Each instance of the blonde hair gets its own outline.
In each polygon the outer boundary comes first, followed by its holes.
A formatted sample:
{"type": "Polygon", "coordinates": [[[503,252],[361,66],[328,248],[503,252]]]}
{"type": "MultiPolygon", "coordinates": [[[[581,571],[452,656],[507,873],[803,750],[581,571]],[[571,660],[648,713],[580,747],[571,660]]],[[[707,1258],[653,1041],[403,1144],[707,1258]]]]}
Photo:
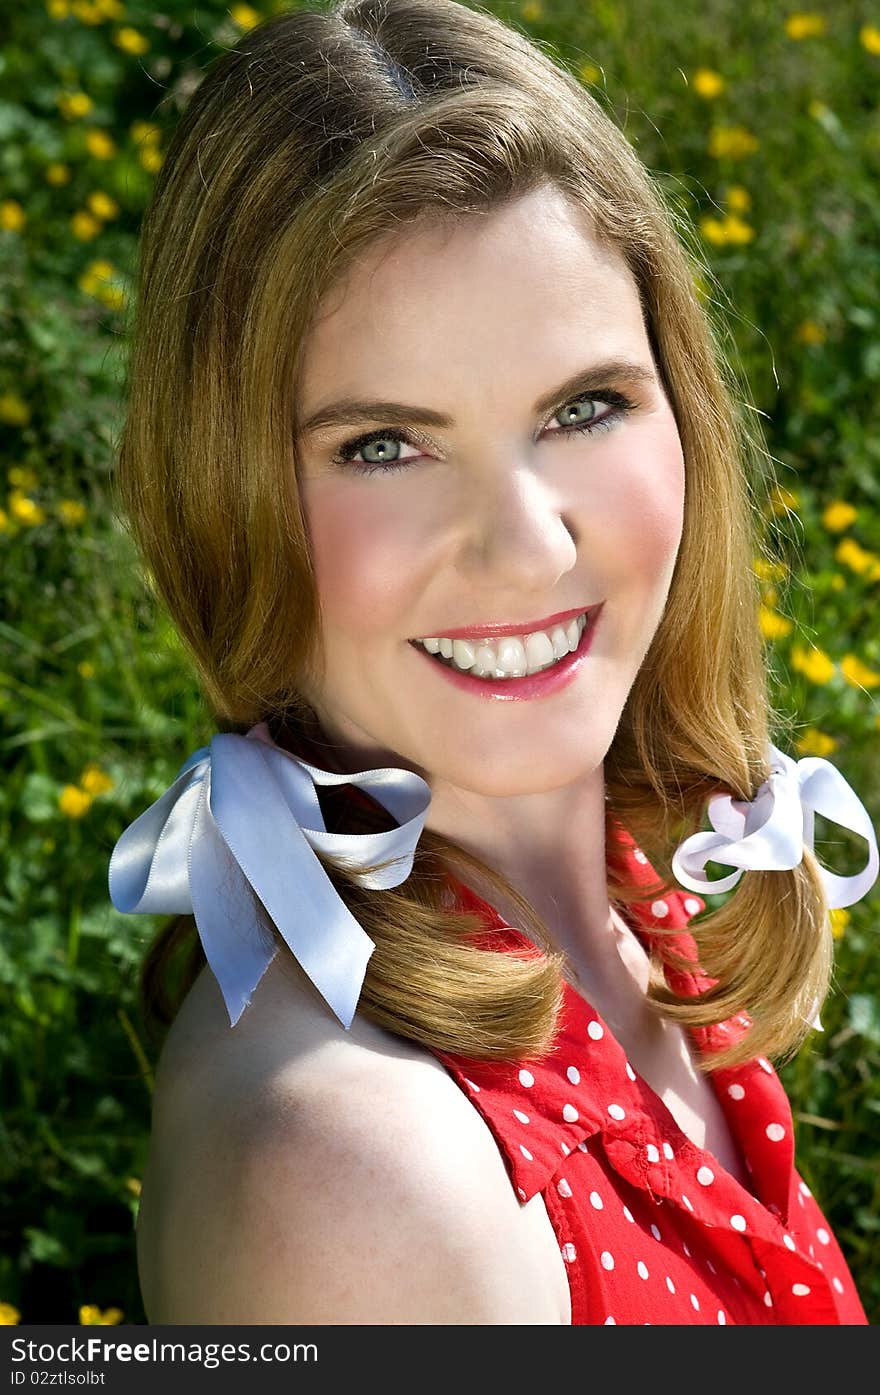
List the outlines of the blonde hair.
{"type": "MultiPolygon", "coordinates": [[[[737,398],[737,383],[694,285],[710,278],[690,231],[597,100],[534,43],[487,12],[447,0],[344,0],[326,11],[283,14],[249,31],[209,69],[175,130],[144,218],[128,398],[116,475],[126,525],[145,563],[148,584],[174,620],[217,724],[238,732],[264,719],[300,753],[321,764],[320,738],[301,690],[321,669],[316,587],[296,478],[296,390],[301,353],[316,307],[362,251],[412,220],[481,214],[551,182],[586,216],[598,240],[624,258],[638,287],[651,348],[678,425],[687,470],[683,534],[666,609],[630,694],[605,762],[609,898],[619,908],[674,888],[670,857],[681,839],[700,829],[708,797],[719,790],[748,801],[769,773],[770,704],[754,560],[766,547],[760,523],[773,463],[737,398]],[[622,826],[658,872],[656,885],[634,885],[619,854],[622,826]]],[[[320,856],[339,893],[375,943],[358,1009],[366,1018],[430,1048],[501,1060],[542,1054],[552,1048],[562,999],[564,962],[536,911],[497,873],[453,842],[425,830],[408,881],[386,892],[364,891],[343,868],[320,856]],[[479,918],[456,912],[447,894],[449,869],[507,897],[540,952],[526,958],[469,944],[479,918]]],[[[663,963],[681,966],[659,930],[647,999],[660,1015],[697,1028],[746,1012],[753,1022],[744,1039],[702,1061],[702,1070],[796,1051],[828,990],[832,963],[830,920],[816,861],[808,849],[794,870],[747,873],[725,903],[691,924],[703,970],[718,983],[698,998],[681,998],[664,984],[663,963]]],[[[142,970],[142,1002],[148,1022],[168,1024],[205,959],[191,915],[168,922],[149,949],[142,970]],[[167,985],[185,948],[189,953],[173,995],[167,985]]],[[[351,830],[388,827],[384,811],[340,802],[332,817],[351,830]]],[[[271,922],[266,931],[290,955],[271,922]]]]}

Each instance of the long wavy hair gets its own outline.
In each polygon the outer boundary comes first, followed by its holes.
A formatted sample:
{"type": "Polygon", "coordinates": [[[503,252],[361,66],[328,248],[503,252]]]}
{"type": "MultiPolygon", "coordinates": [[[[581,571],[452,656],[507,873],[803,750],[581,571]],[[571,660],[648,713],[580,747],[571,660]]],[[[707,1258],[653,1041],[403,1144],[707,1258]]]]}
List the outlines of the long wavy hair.
{"type": "MultiPolygon", "coordinates": [[[[490,13],[449,0],[343,0],[324,10],[286,13],[252,29],[209,67],[173,134],[142,225],[125,419],[115,472],[122,520],[144,562],[146,584],[174,622],[218,728],[241,733],[265,719],[275,740],[318,765],[329,753],[302,690],[321,670],[318,597],[297,481],[297,384],[302,352],[317,306],[357,258],[395,224],[488,211],[550,182],[589,220],[598,240],[624,258],[638,288],[651,348],[678,425],[687,470],[683,534],[664,614],[628,698],[605,762],[608,894],[618,909],[672,889],[671,856],[681,839],[700,829],[711,793],[749,801],[769,774],[768,739],[784,745],[783,718],[770,707],[755,559],[769,553],[763,520],[774,465],[723,347],[705,287],[713,282],[692,229],[588,90],[537,45],[490,13]],[[656,885],[632,884],[620,832],[627,830],[658,875],[656,885]]],[[[501,875],[452,841],[425,830],[407,882],[384,892],[366,890],[329,856],[320,858],[340,895],[375,943],[358,1009],[366,1018],[430,1048],[498,1060],[542,1055],[554,1044],[565,965],[535,909],[501,875]],[[479,919],[449,898],[449,871],[509,898],[540,953],[523,957],[472,943],[479,919]]],[[[658,931],[647,998],[657,1013],[694,1029],[748,1013],[750,1030],[700,1063],[706,1071],[764,1054],[780,1059],[796,1052],[828,990],[833,961],[830,921],[817,861],[808,849],[792,871],[749,872],[723,904],[690,923],[703,969],[715,985],[696,998],[679,997],[665,982],[663,964],[682,965],[658,931]]],[[[193,916],[177,916],[161,928],[142,962],[141,1004],[150,1033],[168,1026],[205,960],[193,916]]],[[[387,813],[370,800],[347,800],[344,788],[321,794],[327,827],[360,832],[389,827],[387,813]]],[[[254,898],[267,934],[289,960],[287,945],[254,898]]]]}

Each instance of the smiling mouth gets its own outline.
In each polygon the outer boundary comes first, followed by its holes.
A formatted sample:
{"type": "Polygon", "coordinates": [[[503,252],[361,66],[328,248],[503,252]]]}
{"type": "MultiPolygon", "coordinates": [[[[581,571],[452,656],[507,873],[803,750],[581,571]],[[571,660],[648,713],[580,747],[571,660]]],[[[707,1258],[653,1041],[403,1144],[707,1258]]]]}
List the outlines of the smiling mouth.
{"type": "Polygon", "coordinates": [[[491,639],[462,639],[436,638],[408,641],[415,646],[421,648],[442,664],[475,678],[496,679],[512,679],[532,676],[554,667],[577,649],[587,625],[600,607],[593,607],[566,623],[524,635],[507,635],[491,639]]]}

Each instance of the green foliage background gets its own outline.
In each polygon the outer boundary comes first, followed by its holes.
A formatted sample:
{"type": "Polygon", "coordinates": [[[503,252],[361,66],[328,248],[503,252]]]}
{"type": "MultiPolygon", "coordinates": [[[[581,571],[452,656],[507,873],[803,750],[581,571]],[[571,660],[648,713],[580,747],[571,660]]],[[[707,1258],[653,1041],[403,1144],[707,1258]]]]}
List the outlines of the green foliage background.
{"type": "MultiPolygon", "coordinates": [[[[159,920],[119,915],[108,901],[107,861],[121,831],[165,790],[188,754],[210,738],[211,725],[170,625],[149,601],[126,540],[110,514],[109,484],[122,409],[130,290],[139,222],[166,139],[207,64],[257,20],[295,6],[51,1],[7,9],[0,59],[0,446],[6,499],[0,493],[0,738],[5,776],[0,794],[0,1321],[144,1323],[136,1276],[133,1226],[148,1134],[153,1066],[136,1009],[136,967],[159,920]]],[[[486,6],[535,37],[583,79],[630,139],[705,247],[704,303],[727,328],[728,349],[752,392],[781,485],[767,523],[777,562],[767,574],[763,627],[776,704],[796,719],[800,753],[833,754],[876,822],[880,813],[879,736],[880,441],[875,407],[880,377],[880,108],[880,10],[837,0],[800,16],[768,0],[685,0],[674,8],[649,0],[552,0],[486,6]]],[[[795,1111],[799,1164],[844,1247],[872,1323],[880,1318],[880,1162],[880,981],[877,888],[837,920],[837,980],[818,1032],[782,1072],[795,1111]]],[[[822,828],[821,859],[843,873],[864,865],[864,843],[822,828]]]]}

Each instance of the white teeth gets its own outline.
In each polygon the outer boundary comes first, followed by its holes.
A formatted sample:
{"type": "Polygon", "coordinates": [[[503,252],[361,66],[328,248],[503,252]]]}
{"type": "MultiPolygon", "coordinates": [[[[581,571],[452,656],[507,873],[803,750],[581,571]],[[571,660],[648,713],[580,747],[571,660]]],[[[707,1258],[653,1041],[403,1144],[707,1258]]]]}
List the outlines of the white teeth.
{"type": "Polygon", "coordinates": [[[586,615],[582,614],[565,625],[556,625],[550,632],[539,631],[527,636],[504,636],[496,641],[451,639],[443,637],[431,637],[416,642],[432,654],[439,655],[461,671],[480,677],[513,678],[535,673],[550,667],[576,649],[586,624],[586,615]]]}

